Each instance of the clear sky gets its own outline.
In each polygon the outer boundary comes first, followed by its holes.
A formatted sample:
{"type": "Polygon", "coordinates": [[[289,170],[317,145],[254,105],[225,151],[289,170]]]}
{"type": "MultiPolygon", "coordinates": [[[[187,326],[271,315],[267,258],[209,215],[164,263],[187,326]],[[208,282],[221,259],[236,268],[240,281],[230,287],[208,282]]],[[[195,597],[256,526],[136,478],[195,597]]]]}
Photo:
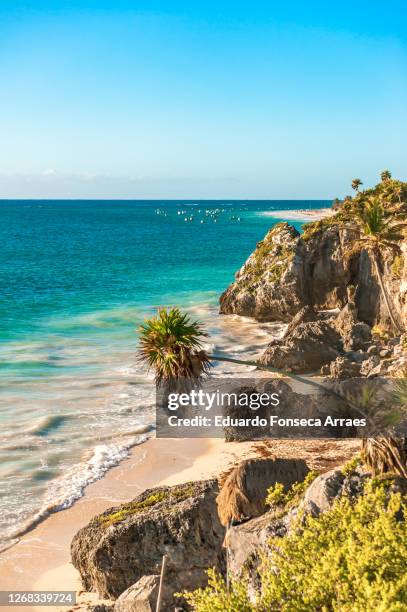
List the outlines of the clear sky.
{"type": "Polygon", "coordinates": [[[405,1],[306,1],[266,2],[184,1],[42,1],[0,0],[0,197],[249,198],[329,198],[350,193],[349,181],[356,176],[372,185],[381,170],[388,167],[398,177],[407,180],[407,5],[405,1]]]}

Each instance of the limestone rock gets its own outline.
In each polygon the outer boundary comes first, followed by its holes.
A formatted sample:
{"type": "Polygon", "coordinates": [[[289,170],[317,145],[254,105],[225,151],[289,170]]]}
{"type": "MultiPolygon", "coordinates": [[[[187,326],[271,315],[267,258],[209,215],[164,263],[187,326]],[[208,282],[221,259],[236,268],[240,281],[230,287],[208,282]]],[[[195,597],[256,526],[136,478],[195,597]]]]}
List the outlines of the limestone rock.
{"type": "Polygon", "coordinates": [[[143,576],[138,582],[131,586],[122,593],[116,601],[114,607],[114,612],[155,612],[158,597],[160,577],[159,575],[152,575],[148,576],[143,576]]]}
{"type": "Polygon", "coordinates": [[[263,321],[278,320],[287,321],[301,309],[306,303],[306,292],[303,282],[303,269],[301,255],[298,250],[300,233],[287,223],[280,223],[271,229],[236,275],[236,280],[222,295],[220,299],[220,312],[226,314],[232,313],[247,316],[251,316],[263,321]]]}
{"type": "MultiPolygon", "coordinates": [[[[86,612],[113,612],[114,610],[114,601],[103,600],[92,603],[88,604],[87,604],[85,608],[86,612]]],[[[82,607],[78,608],[82,610],[82,607]]],[[[76,606],[75,609],[77,609],[76,606]]]]}
{"type": "MultiPolygon", "coordinates": [[[[206,569],[213,566],[221,572],[224,568],[224,552],[222,548],[224,530],[218,518],[215,500],[218,492],[217,481],[205,480],[172,487],[159,487],[145,491],[131,502],[110,509],[93,519],[74,536],[71,546],[72,563],[79,571],[85,590],[98,592],[101,597],[116,598],[143,576],[160,574],[163,553],[167,555],[166,574],[166,583],[171,586],[171,593],[194,589],[205,585],[207,580],[206,569]]],[[[177,602],[171,597],[167,597],[166,606],[174,606],[177,602]]]]}
{"type": "Polygon", "coordinates": [[[361,366],[361,368],[360,372],[362,376],[367,376],[372,372],[374,368],[380,364],[380,359],[378,355],[376,354],[371,354],[371,356],[366,360],[365,360],[361,366]]]}
{"type": "Polygon", "coordinates": [[[232,574],[238,577],[242,570],[248,568],[248,560],[252,566],[259,561],[262,551],[266,546],[270,538],[275,536],[282,537],[288,533],[289,525],[291,517],[286,516],[281,518],[276,519],[273,512],[268,512],[261,516],[241,524],[229,528],[225,540],[225,545],[228,549],[229,567],[232,574]]]}
{"type": "Polygon", "coordinates": [[[338,357],[341,346],[341,338],[337,331],[325,321],[312,321],[298,324],[280,343],[271,343],[261,357],[260,362],[279,369],[300,373],[314,372],[320,369],[324,364],[329,363],[338,357]]]}
{"type": "Polygon", "coordinates": [[[334,469],[319,476],[314,480],[306,491],[300,506],[302,510],[315,516],[329,509],[335,499],[344,494],[351,497],[356,497],[362,493],[364,485],[369,474],[365,473],[360,470],[356,470],[352,473],[346,476],[341,469],[334,469]]]}
{"type": "Polygon", "coordinates": [[[352,361],[342,356],[340,356],[336,358],[336,360],[331,362],[330,367],[330,374],[333,378],[341,380],[360,376],[360,372],[361,368],[360,364],[352,361]]]}
{"type": "Polygon", "coordinates": [[[285,332],[284,337],[290,336],[295,329],[299,324],[317,320],[318,314],[312,306],[306,305],[295,315],[287,327],[285,332]]]}
{"type": "MultiPolygon", "coordinates": [[[[370,325],[379,324],[385,327],[389,325],[389,317],[385,301],[381,292],[371,254],[365,249],[357,250],[353,249],[357,235],[354,230],[343,225],[334,215],[327,221],[307,224],[302,235],[286,223],[277,224],[271,229],[236,275],[235,280],[220,297],[220,313],[250,316],[262,321],[288,321],[307,305],[318,311],[345,307],[347,303],[353,304],[357,314],[354,324],[361,322],[370,325]],[[348,287],[354,288],[349,295],[348,287]]],[[[395,254],[389,249],[383,248],[381,254],[382,276],[396,319],[407,328],[407,240],[400,243],[402,265],[396,275],[393,268],[395,254]]],[[[368,332],[367,327],[354,330],[350,351],[361,347],[368,332]]]]}

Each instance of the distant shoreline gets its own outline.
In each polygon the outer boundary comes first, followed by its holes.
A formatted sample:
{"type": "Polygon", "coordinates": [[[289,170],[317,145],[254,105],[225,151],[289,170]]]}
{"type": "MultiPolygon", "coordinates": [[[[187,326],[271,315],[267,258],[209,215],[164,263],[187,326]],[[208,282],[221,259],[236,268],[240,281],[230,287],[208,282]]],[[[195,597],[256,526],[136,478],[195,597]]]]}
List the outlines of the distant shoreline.
{"type": "Polygon", "coordinates": [[[304,209],[288,210],[266,211],[261,212],[260,215],[270,217],[281,219],[289,220],[306,221],[317,221],[331,216],[336,213],[330,208],[323,208],[319,209],[304,209]]]}

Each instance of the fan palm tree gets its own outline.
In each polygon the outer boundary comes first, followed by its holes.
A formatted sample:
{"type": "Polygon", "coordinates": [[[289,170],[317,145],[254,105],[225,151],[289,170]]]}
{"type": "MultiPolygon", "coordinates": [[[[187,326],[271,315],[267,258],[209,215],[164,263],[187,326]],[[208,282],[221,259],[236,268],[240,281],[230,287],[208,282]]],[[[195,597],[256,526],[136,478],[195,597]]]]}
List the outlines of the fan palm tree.
{"type": "Polygon", "coordinates": [[[354,189],[357,193],[359,190],[360,186],[364,185],[360,178],[356,178],[354,180],[353,178],[351,185],[353,190],[354,189]]]}
{"type": "Polygon", "coordinates": [[[190,320],[187,314],[182,314],[178,308],[164,309],[159,310],[157,316],[147,320],[139,327],[139,356],[149,367],[155,369],[155,380],[158,385],[162,384],[170,386],[182,380],[197,381],[208,372],[211,366],[210,359],[202,345],[203,339],[208,335],[200,323],[190,320]]]}
{"type": "Polygon", "coordinates": [[[368,250],[372,257],[381,292],[391,321],[395,329],[401,332],[403,331],[395,318],[389,298],[383,282],[381,267],[381,250],[384,248],[390,248],[394,251],[401,252],[398,243],[403,237],[402,232],[406,225],[405,222],[398,222],[392,214],[387,214],[379,197],[375,196],[371,196],[363,208],[355,211],[356,228],[359,233],[358,243],[368,250]]]}
{"type": "Polygon", "coordinates": [[[382,171],[380,175],[381,177],[382,182],[385,182],[390,180],[392,176],[391,172],[390,171],[386,169],[387,170],[382,171]]]}

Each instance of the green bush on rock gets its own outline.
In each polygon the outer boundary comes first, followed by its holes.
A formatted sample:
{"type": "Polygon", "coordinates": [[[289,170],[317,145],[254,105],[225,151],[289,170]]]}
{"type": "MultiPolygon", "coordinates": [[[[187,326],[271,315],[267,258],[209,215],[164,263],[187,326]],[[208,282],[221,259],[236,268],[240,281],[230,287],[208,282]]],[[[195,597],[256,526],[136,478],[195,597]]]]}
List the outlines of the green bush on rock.
{"type": "Polygon", "coordinates": [[[308,516],[286,537],[270,540],[268,554],[263,558],[259,573],[262,589],[256,602],[250,601],[246,579],[232,581],[228,592],[223,578],[210,570],[208,587],[183,595],[195,612],[214,612],[222,610],[229,612],[265,612],[276,611],[293,612],[328,611],[355,612],[401,612],[407,610],[407,585],[406,562],[407,556],[406,499],[400,493],[388,491],[392,481],[372,479],[366,485],[364,494],[354,501],[346,497],[339,498],[328,511],[316,518],[308,516]]]}

